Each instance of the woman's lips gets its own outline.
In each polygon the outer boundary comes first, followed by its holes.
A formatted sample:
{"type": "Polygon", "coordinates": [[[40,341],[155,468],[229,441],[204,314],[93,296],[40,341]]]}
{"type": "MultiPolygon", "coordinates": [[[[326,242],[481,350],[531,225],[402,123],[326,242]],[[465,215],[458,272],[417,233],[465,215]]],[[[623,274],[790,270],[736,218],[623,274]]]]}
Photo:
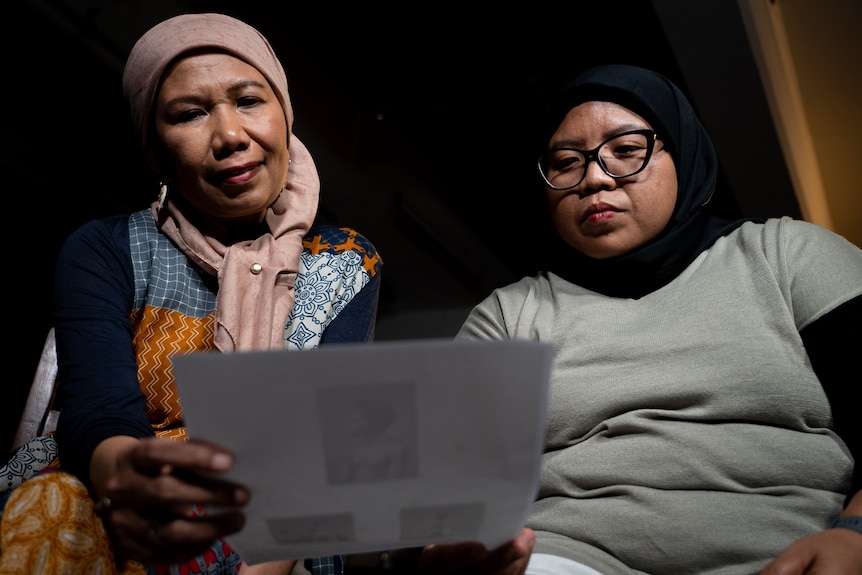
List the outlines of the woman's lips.
{"type": "Polygon", "coordinates": [[[598,224],[603,223],[608,221],[616,216],[616,212],[610,211],[603,211],[591,215],[586,219],[591,223],[598,224]]]}
{"type": "Polygon", "coordinates": [[[601,203],[593,204],[586,209],[585,214],[584,221],[589,223],[598,224],[606,222],[615,217],[619,210],[615,207],[609,204],[601,203]]]}
{"type": "Polygon", "coordinates": [[[220,172],[219,176],[223,182],[230,184],[242,184],[254,177],[260,164],[258,163],[252,163],[241,166],[237,166],[220,172]]]}

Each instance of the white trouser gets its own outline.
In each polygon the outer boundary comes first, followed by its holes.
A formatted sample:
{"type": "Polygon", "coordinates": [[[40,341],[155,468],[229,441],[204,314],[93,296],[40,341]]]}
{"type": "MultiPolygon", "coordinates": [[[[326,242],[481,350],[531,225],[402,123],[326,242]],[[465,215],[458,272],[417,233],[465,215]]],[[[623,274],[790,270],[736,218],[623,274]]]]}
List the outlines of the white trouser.
{"type": "Polygon", "coordinates": [[[603,575],[594,569],[583,564],[569,559],[553,555],[540,553],[534,553],[531,557],[528,567],[524,575],[603,575]]]}

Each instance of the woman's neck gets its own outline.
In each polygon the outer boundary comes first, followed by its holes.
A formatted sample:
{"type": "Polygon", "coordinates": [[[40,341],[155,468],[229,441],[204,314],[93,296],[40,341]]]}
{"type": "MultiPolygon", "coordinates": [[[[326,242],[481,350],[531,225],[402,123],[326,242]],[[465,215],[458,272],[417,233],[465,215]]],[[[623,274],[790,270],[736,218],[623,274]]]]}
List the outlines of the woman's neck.
{"type": "Polygon", "coordinates": [[[255,239],[264,234],[269,232],[268,224],[264,221],[258,222],[242,222],[237,221],[233,222],[223,222],[224,228],[232,242],[251,240],[255,239]]]}

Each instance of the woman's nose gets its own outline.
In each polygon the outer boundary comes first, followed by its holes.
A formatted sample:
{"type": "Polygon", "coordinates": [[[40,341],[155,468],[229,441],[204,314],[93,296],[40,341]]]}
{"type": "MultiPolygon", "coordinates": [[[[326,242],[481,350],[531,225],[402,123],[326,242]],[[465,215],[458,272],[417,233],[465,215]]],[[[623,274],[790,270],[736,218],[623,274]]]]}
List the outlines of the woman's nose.
{"type": "Polygon", "coordinates": [[[592,161],[588,161],[585,167],[585,172],[584,177],[578,187],[578,192],[581,197],[587,196],[602,190],[614,189],[616,186],[616,180],[604,171],[597,158],[592,158],[592,161]]]}
{"type": "Polygon", "coordinates": [[[218,156],[220,154],[230,153],[237,150],[246,148],[249,144],[250,138],[239,115],[232,111],[225,111],[215,115],[215,126],[213,132],[213,148],[218,156]]]}

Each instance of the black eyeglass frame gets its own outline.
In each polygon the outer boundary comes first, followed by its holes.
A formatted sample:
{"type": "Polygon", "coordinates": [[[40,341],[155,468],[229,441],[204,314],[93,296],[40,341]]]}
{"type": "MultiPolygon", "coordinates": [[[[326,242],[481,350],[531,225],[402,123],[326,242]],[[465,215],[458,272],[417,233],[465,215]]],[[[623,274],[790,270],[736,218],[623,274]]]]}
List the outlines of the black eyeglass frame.
{"type": "Polygon", "coordinates": [[[657,138],[657,133],[651,129],[639,129],[619,133],[607,139],[592,150],[586,151],[575,148],[567,147],[552,148],[540,156],[537,163],[537,168],[546,187],[555,190],[567,190],[578,186],[586,176],[590,161],[596,161],[604,173],[615,179],[620,179],[636,175],[645,169],[651,158],[657,138]],[[645,158],[641,167],[630,173],[623,175],[616,175],[611,173],[598,153],[605,144],[617,138],[632,134],[642,134],[647,136],[647,145],[645,158]],[[551,154],[565,150],[574,151],[583,155],[585,159],[583,173],[581,177],[575,184],[564,187],[558,187],[552,184],[548,179],[542,168],[543,160],[551,154]]]}

